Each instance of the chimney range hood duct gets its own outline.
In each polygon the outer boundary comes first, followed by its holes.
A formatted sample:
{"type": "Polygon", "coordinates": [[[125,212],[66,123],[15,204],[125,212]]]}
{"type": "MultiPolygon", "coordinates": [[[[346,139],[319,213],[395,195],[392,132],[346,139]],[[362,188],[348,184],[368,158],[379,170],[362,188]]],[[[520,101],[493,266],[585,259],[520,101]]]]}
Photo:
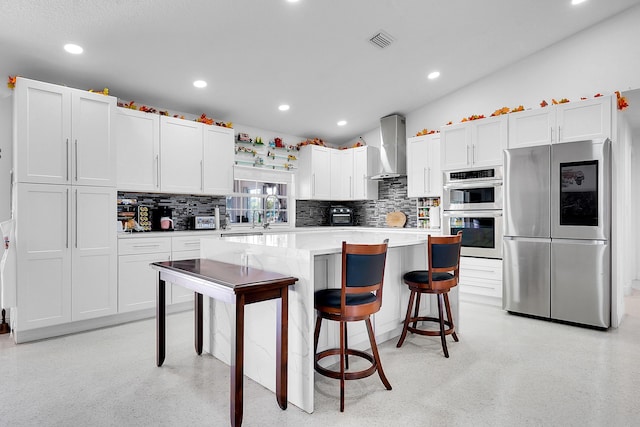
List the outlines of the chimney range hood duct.
{"type": "Polygon", "coordinates": [[[406,122],[405,117],[398,115],[390,115],[380,119],[380,133],[381,137],[380,158],[381,171],[376,175],[372,176],[371,179],[379,180],[389,178],[394,178],[406,175],[406,122]]]}

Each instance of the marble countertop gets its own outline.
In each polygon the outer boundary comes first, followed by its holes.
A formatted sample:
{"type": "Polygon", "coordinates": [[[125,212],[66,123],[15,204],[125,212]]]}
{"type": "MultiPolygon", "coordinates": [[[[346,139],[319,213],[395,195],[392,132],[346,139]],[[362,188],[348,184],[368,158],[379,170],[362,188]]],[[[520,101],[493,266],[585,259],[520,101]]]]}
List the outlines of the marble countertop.
{"type": "Polygon", "coordinates": [[[368,244],[381,243],[384,239],[389,238],[389,248],[424,244],[427,239],[428,233],[415,231],[411,232],[399,232],[393,229],[367,228],[326,228],[306,230],[297,229],[282,233],[271,233],[260,235],[249,235],[237,236],[229,235],[222,237],[211,237],[213,239],[259,247],[263,250],[269,247],[302,251],[308,252],[313,255],[337,253],[341,251],[343,240],[351,243],[368,244]]]}
{"type": "Polygon", "coordinates": [[[368,232],[378,232],[392,234],[401,234],[422,235],[426,239],[427,234],[440,234],[440,230],[431,230],[412,228],[381,228],[353,226],[349,227],[341,227],[319,226],[318,227],[270,228],[265,230],[261,228],[239,227],[223,230],[191,230],[169,231],[125,232],[118,233],[118,239],[158,237],[198,236],[205,237],[209,237],[223,235],[227,236],[247,234],[249,233],[264,234],[299,233],[312,232],[327,232],[334,233],[339,231],[368,232]]]}

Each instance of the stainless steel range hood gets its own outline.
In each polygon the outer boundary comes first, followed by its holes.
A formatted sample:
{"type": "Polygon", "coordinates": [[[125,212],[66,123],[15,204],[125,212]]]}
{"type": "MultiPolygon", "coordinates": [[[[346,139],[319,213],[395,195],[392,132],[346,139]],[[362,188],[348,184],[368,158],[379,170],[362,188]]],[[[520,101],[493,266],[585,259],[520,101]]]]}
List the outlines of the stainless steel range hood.
{"type": "Polygon", "coordinates": [[[405,117],[398,115],[392,115],[381,118],[380,123],[381,144],[380,153],[380,161],[381,171],[370,178],[378,180],[389,178],[394,178],[406,175],[406,124],[405,117]]]}

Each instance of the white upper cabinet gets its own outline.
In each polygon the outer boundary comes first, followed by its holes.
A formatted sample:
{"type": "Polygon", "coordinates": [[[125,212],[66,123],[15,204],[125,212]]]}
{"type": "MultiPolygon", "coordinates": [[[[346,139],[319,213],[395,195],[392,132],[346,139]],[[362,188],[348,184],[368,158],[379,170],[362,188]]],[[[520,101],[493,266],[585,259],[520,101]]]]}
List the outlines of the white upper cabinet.
{"type": "Polygon", "coordinates": [[[160,119],[160,187],[162,192],[192,194],[199,194],[224,195],[232,192],[233,184],[233,172],[234,154],[233,129],[203,124],[198,122],[163,116],[160,119]]]}
{"type": "Polygon", "coordinates": [[[299,157],[299,169],[297,173],[298,184],[297,187],[297,198],[305,200],[331,200],[331,179],[330,175],[331,169],[331,158],[330,154],[332,149],[325,147],[313,145],[308,145],[300,148],[299,157]]]}
{"type": "Polygon", "coordinates": [[[116,102],[115,98],[98,94],[22,78],[17,78],[14,105],[16,121],[16,151],[17,155],[16,170],[18,182],[104,186],[115,186],[116,160],[115,145],[112,136],[112,123],[116,102]]]}
{"type": "Polygon", "coordinates": [[[557,142],[568,142],[612,137],[611,136],[613,96],[604,96],[597,98],[575,102],[560,104],[556,106],[557,112],[558,131],[557,142]]]}
{"type": "Polygon", "coordinates": [[[441,164],[442,170],[451,170],[467,168],[494,166],[502,164],[502,152],[507,146],[507,138],[508,120],[506,116],[497,116],[441,127],[441,164]]]}
{"type": "Polygon", "coordinates": [[[379,170],[378,165],[379,153],[377,147],[368,146],[364,146],[346,150],[353,152],[353,199],[358,200],[369,200],[378,198],[378,181],[369,179],[370,176],[379,170]]]}
{"type": "Polygon", "coordinates": [[[300,148],[297,178],[297,198],[304,200],[332,200],[339,201],[377,199],[378,195],[378,182],[370,179],[369,176],[378,171],[378,153],[375,147],[366,146],[341,150],[321,146],[309,145],[300,148]]]}
{"type": "Polygon", "coordinates": [[[353,197],[353,150],[342,150],[332,149],[330,152],[330,177],[331,185],[330,192],[332,200],[351,200],[353,197]]]}
{"type": "Polygon", "coordinates": [[[214,195],[226,195],[233,192],[233,177],[234,151],[234,133],[233,129],[218,126],[204,125],[203,160],[204,164],[203,171],[204,175],[203,179],[204,193],[214,195]]]}
{"type": "Polygon", "coordinates": [[[610,138],[612,133],[612,115],[614,100],[614,96],[603,96],[596,98],[554,105],[538,109],[509,114],[509,148],[514,148],[539,145],[605,138],[610,138]]]}
{"type": "Polygon", "coordinates": [[[556,127],[556,114],[554,106],[537,109],[511,113],[508,116],[509,137],[508,142],[508,148],[516,148],[540,145],[547,145],[552,143],[554,130],[556,127]]]}
{"type": "Polygon", "coordinates": [[[472,141],[471,166],[476,167],[494,166],[501,165],[503,161],[503,150],[507,148],[508,131],[508,118],[504,115],[471,121],[472,133],[472,141]]]}
{"type": "Polygon", "coordinates": [[[118,108],[115,122],[114,137],[116,142],[117,160],[117,188],[120,190],[156,192],[160,191],[160,162],[159,158],[160,150],[160,115],[147,113],[125,108],[118,108]]]}
{"type": "Polygon", "coordinates": [[[406,156],[407,154],[407,175],[408,197],[440,197],[442,194],[442,177],[440,165],[441,158],[440,151],[440,134],[432,134],[416,137],[408,138],[406,156]]]}
{"type": "Polygon", "coordinates": [[[172,117],[162,116],[160,120],[161,126],[160,130],[161,188],[163,192],[168,192],[192,194],[201,194],[203,190],[203,131],[201,123],[172,117]]]}

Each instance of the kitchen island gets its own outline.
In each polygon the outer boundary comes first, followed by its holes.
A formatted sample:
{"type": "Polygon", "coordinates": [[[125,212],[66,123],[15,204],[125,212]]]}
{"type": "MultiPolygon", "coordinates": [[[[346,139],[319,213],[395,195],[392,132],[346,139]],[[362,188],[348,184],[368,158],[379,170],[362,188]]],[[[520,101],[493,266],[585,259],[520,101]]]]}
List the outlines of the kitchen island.
{"type": "MultiPolygon", "coordinates": [[[[331,230],[304,231],[258,235],[203,238],[201,242],[201,257],[268,270],[293,276],[299,279],[297,285],[289,290],[289,402],[310,413],[314,410],[314,359],[313,336],[315,318],[314,303],[314,290],[340,286],[342,241],[365,244],[382,242],[386,238],[390,239],[385,272],[382,308],[372,319],[378,344],[400,335],[410,292],[401,280],[405,271],[427,268],[426,233],[384,230],[331,230]]],[[[276,349],[274,344],[276,307],[272,301],[247,306],[245,314],[245,374],[271,390],[275,390],[276,349]]],[[[204,350],[226,363],[230,363],[229,343],[234,311],[232,306],[211,299],[204,307],[205,324],[204,350]]],[[[363,349],[369,348],[365,325],[361,322],[349,326],[349,347],[363,349]]],[[[338,329],[335,321],[323,324],[318,349],[337,346],[338,329]]],[[[457,318],[458,299],[456,290],[450,295],[454,318],[457,318]]],[[[437,309],[433,301],[429,304],[423,302],[421,312],[435,314],[437,309]]],[[[389,378],[392,385],[395,379],[389,378]]]]}

